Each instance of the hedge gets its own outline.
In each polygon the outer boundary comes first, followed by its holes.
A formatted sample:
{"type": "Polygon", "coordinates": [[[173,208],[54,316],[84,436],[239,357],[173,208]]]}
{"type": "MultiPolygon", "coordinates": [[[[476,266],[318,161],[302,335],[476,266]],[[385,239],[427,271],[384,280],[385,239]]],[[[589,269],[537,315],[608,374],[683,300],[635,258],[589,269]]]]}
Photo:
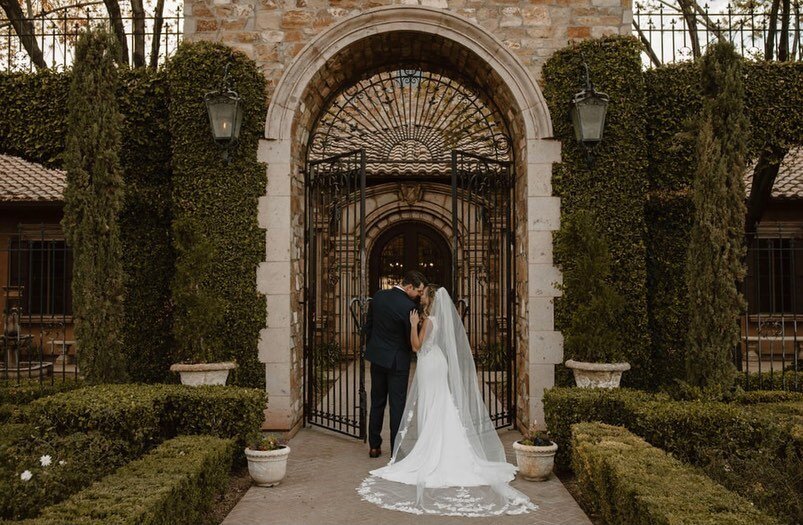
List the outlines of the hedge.
{"type": "MultiPolygon", "coordinates": [[[[649,193],[646,210],[648,230],[647,254],[650,327],[653,345],[652,353],[656,371],[656,384],[670,384],[685,374],[681,365],[685,359],[684,336],[688,322],[686,289],[684,278],[685,257],[693,210],[689,192],[694,171],[694,135],[690,131],[692,122],[700,110],[699,72],[695,63],[685,63],[648,70],[644,74],[647,102],[646,107],[647,125],[649,193]]],[[[744,66],[746,111],[751,122],[748,146],[750,159],[755,159],[763,149],[773,146],[789,147],[803,144],[803,91],[794,87],[803,83],[803,63],[747,62],[744,66]]]]}
{"type": "Polygon", "coordinates": [[[629,432],[625,428],[596,423],[580,423],[572,426],[572,462],[578,483],[594,508],[598,509],[605,522],[626,525],[700,525],[704,524],[729,525],[780,525],[779,521],[755,509],[750,502],[718,485],[698,470],[688,466],[629,432]]]}
{"type": "Polygon", "coordinates": [[[244,444],[250,434],[258,430],[264,418],[265,394],[263,390],[232,387],[191,387],[180,385],[103,385],[88,387],[38,400],[30,404],[28,421],[45,432],[62,435],[87,430],[97,430],[105,435],[123,438],[145,450],[165,438],[183,434],[201,433],[236,439],[239,444],[244,444]]]}
{"type": "Polygon", "coordinates": [[[62,392],[70,391],[83,386],[81,382],[69,380],[50,383],[34,380],[30,381],[25,381],[18,383],[12,383],[0,384],[0,404],[24,405],[34,400],[62,392]]]}
{"type": "Polygon", "coordinates": [[[164,382],[177,380],[169,371],[171,350],[173,344],[171,333],[172,320],[169,285],[173,270],[174,260],[170,234],[171,212],[171,166],[170,136],[168,124],[168,101],[169,89],[165,73],[142,68],[138,68],[120,75],[119,108],[123,118],[120,161],[124,171],[125,195],[120,219],[121,237],[124,253],[123,266],[126,277],[126,289],[123,344],[132,380],[146,382],[164,382]]]}
{"type": "Polygon", "coordinates": [[[37,515],[46,506],[61,501],[135,458],[140,450],[124,439],[93,432],[72,434],[65,436],[42,436],[31,425],[1,425],[0,431],[4,438],[0,442],[0,518],[16,520],[37,515]],[[51,465],[43,466],[39,459],[50,455],[51,465]],[[33,475],[27,482],[19,476],[27,470],[33,475]]]}
{"type": "Polygon", "coordinates": [[[775,371],[772,373],[765,371],[761,373],[756,372],[752,372],[748,374],[740,374],[737,378],[737,385],[744,389],[749,391],[756,390],[786,390],[798,392],[803,392],[803,370],[796,372],[789,369],[784,371],[775,371]]]}
{"type": "MultiPolygon", "coordinates": [[[[601,226],[612,256],[612,281],[629,305],[619,327],[627,344],[627,358],[634,369],[622,378],[627,384],[645,387],[651,385],[650,343],[647,321],[646,258],[644,205],[647,189],[647,158],[645,96],[639,42],[631,37],[607,37],[587,41],[556,52],[546,63],[543,70],[544,94],[552,116],[554,136],[562,141],[562,162],[554,166],[553,177],[554,192],[561,198],[561,220],[565,219],[578,209],[588,209],[593,212],[601,226]],[[570,100],[583,86],[582,52],[588,65],[596,88],[610,96],[611,101],[606,118],[605,139],[597,147],[594,168],[588,169],[581,147],[577,143],[568,113],[570,100]]],[[[556,329],[567,325],[572,305],[567,305],[559,299],[556,303],[556,329]]],[[[555,253],[556,263],[563,268],[572,264],[571,254],[555,253]]]]}
{"type": "Polygon", "coordinates": [[[736,403],[693,401],[673,401],[664,396],[623,389],[611,391],[597,389],[555,388],[545,392],[544,402],[546,424],[560,446],[555,461],[560,468],[568,467],[571,451],[570,428],[574,423],[595,421],[624,426],[653,445],[663,449],[682,460],[704,469],[709,476],[752,501],[766,512],[792,522],[803,519],[803,450],[800,427],[792,417],[781,417],[771,409],[775,404],[746,406],[736,403]]]}
{"type": "MultiPolygon", "coordinates": [[[[126,186],[123,208],[120,218],[124,258],[124,269],[127,275],[125,300],[124,351],[128,358],[129,372],[133,380],[154,382],[172,379],[168,371],[171,345],[170,322],[169,283],[173,265],[173,258],[169,235],[171,192],[170,138],[168,124],[168,88],[165,73],[143,68],[119,71],[118,104],[123,117],[120,161],[126,186]]],[[[0,153],[15,155],[50,167],[61,168],[65,141],[67,96],[72,77],[71,72],[56,72],[44,70],[36,73],[0,73],[0,153]]]]}
{"type": "Polygon", "coordinates": [[[143,458],[129,463],[114,473],[59,504],[46,508],[38,518],[21,522],[30,525],[184,525],[194,525],[202,522],[215,494],[222,491],[227,481],[235,446],[233,441],[209,436],[181,436],[164,443],[143,458]]]}
{"type": "Polygon", "coordinates": [[[264,366],[259,363],[256,352],[260,330],[265,326],[266,299],[256,290],[256,269],[265,256],[265,236],[257,222],[258,199],[266,192],[266,168],[256,160],[258,141],[264,134],[264,116],[266,112],[266,85],[264,76],[254,63],[243,54],[218,43],[204,42],[184,42],[166,66],[171,94],[169,107],[173,173],[172,204],[174,222],[190,219],[198,225],[213,247],[214,255],[205,283],[205,288],[226,302],[225,312],[215,328],[213,336],[204,341],[212,350],[214,360],[234,360],[239,364],[231,380],[237,386],[265,387],[264,366]],[[230,60],[228,72],[230,85],[241,96],[244,113],[239,142],[228,150],[229,161],[224,160],[221,150],[214,145],[210,132],[207,112],[202,95],[205,91],[218,87],[223,80],[224,68],[230,60]]]}

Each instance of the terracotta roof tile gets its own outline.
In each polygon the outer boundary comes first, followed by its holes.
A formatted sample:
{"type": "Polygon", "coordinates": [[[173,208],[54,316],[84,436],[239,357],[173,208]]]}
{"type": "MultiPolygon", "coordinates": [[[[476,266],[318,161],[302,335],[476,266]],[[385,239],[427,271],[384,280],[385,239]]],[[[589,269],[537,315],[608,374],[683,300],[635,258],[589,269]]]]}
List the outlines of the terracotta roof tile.
{"type": "MultiPolygon", "coordinates": [[[[771,197],[775,199],[799,199],[803,198],[803,147],[791,148],[782,162],[772,190],[771,197]]],[[[746,171],[744,179],[746,186],[746,191],[748,195],[751,187],[754,167],[754,163],[746,171]]]]}
{"type": "Polygon", "coordinates": [[[48,168],[39,164],[29,162],[18,157],[7,155],[0,155],[0,202],[59,202],[63,200],[63,195],[66,185],[66,174],[62,171],[48,168]]]}

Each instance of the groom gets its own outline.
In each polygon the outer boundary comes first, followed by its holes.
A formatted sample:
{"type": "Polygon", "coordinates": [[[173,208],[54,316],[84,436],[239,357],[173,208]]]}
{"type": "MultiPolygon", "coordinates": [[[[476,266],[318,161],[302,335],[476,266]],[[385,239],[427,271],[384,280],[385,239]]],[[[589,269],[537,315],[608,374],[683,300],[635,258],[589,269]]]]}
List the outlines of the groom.
{"type": "Polygon", "coordinates": [[[369,306],[364,332],[366,336],[366,345],[365,358],[371,362],[371,403],[368,438],[370,447],[369,456],[375,458],[381,455],[381,434],[386,403],[390,401],[390,429],[392,454],[396,434],[399,428],[406,400],[412,350],[410,342],[410,313],[417,305],[425,286],[425,276],[417,271],[408,271],[399,285],[390,289],[377,291],[369,306]]]}

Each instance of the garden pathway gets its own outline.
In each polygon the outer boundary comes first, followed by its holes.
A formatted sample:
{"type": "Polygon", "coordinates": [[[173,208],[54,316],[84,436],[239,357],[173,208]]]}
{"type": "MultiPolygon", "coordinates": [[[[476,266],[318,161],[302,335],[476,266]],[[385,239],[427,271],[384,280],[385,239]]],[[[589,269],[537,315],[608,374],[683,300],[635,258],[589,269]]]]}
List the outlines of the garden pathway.
{"type": "MultiPolygon", "coordinates": [[[[554,476],[544,483],[530,482],[518,479],[511,484],[530,496],[531,500],[540,507],[537,511],[524,515],[487,518],[474,518],[419,516],[396,511],[386,510],[361,500],[355,489],[371,469],[384,465],[389,460],[387,450],[380,459],[368,458],[368,446],[360,441],[327,431],[314,428],[303,428],[289,443],[292,449],[288,464],[287,476],[278,487],[268,488],[252,486],[221,525],[352,525],[369,524],[395,525],[418,524],[449,525],[453,524],[536,525],[592,525],[590,521],[560,481],[554,476]]],[[[521,436],[517,431],[503,429],[500,433],[510,462],[516,464],[512,443],[521,436]]]]}

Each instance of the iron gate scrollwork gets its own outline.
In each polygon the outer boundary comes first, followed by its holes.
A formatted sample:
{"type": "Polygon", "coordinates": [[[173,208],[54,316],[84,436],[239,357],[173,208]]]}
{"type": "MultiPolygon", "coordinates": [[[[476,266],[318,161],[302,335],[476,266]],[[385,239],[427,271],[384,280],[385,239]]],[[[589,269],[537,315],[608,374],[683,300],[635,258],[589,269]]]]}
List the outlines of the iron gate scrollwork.
{"type": "Polygon", "coordinates": [[[365,370],[362,355],[363,339],[361,332],[367,305],[367,266],[365,246],[365,154],[363,149],[308,162],[305,201],[305,258],[306,264],[304,361],[306,378],[304,382],[305,414],[307,423],[363,439],[366,435],[366,411],[365,370]]]}
{"type": "Polygon", "coordinates": [[[515,275],[515,215],[514,180],[511,162],[501,161],[462,151],[452,151],[452,201],[453,249],[452,296],[464,323],[474,356],[481,390],[492,420],[498,429],[515,423],[516,399],[515,275]]]}

